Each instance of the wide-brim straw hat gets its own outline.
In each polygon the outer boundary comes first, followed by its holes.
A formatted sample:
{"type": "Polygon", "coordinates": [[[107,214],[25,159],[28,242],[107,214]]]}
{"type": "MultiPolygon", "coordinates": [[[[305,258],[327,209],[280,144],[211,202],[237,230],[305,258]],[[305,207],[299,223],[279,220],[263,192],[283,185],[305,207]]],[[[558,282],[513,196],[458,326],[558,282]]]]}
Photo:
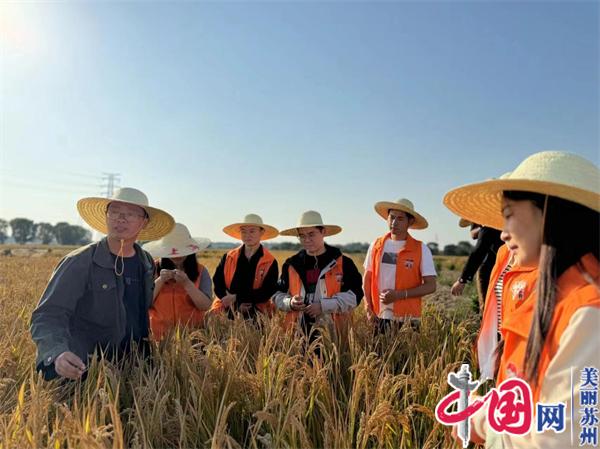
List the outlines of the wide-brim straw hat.
{"type": "Polygon", "coordinates": [[[399,210],[412,215],[415,219],[413,223],[409,228],[417,230],[428,228],[428,221],[421,215],[415,211],[413,203],[409,200],[405,198],[401,198],[395,202],[385,201],[377,202],[374,207],[375,210],[383,219],[388,220],[389,210],[399,210]]]}
{"type": "Polygon", "coordinates": [[[176,223],[172,231],[161,239],[157,241],[149,242],[142,246],[147,251],[155,258],[161,258],[184,257],[201,251],[207,248],[210,244],[210,240],[206,238],[192,238],[187,227],[180,223],[176,223]]]}
{"type": "Polygon", "coordinates": [[[503,191],[523,191],[558,197],[587,207],[600,213],[600,171],[596,165],[579,155],[560,151],[544,151],[532,155],[527,158],[513,171],[504,175],[500,178],[467,185],[449,191],[445,196],[443,202],[454,213],[464,218],[483,225],[501,230],[503,226],[503,218],[501,208],[503,191]]]}
{"type": "Polygon", "coordinates": [[[300,218],[296,226],[288,229],[282,230],[279,235],[286,236],[298,236],[298,230],[303,228],[318,227],[323,227],[325,231],[325,236],[332,236],[341,233],[342,229],[339,225],[324,224],[320,212],[310,210],[303,213],[300,218]]]}
{"type": "Polygon", "coordinates": [[[463,228],[471,226],[474,223],[470,221],[463,218],[460,218],[459,223],[459,227],[463,228]]]}
{"type": "Polygon", "coordinates": [[[259,215],[255,214],[247,214],[242,222],[231,224],[223,228],[223,232],[230,236],[239,240],[241,240],[241,226],[258,226],[265,230],[261,238],[261,241],[268,240],[276,237],[279,235],[279,231],[274,227],[263,223],[262,219],[259,215]]]}
{"type": "Polygon", "coordinates": [[[158,240],[167,234],[173,229],[175,222],[172,216],[163,210],[149,206],[147,196],[139,190],[132,188],[125,187],[117,190],[111,198],[95,197],[89,197],[81,199],[77,202],[77,209],[81,217],[91,228],[104,234],[108,232],[106,221],[107,220],[106,213],[108,205],[113,202],[118,202],[135,205],[144,209],[148,215],[148,222],[144,228],[138,233],[138,240],[158,240]]]}

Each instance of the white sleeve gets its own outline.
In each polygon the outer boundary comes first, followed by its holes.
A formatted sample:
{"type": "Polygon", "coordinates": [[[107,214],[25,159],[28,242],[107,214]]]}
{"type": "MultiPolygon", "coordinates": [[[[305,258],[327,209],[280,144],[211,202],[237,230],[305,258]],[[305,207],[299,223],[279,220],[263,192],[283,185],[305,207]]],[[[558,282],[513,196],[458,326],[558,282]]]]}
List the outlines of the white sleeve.
{"type": "Polygon", "coordinates": [[[437,276],[434,263],[433,258],[431,251],[428,246],[424,243],[422,243],[421,271],[421,276],[437,276]]]}
{"type": "Polygon", "coordinates": [[[364,270],[365,272],[370,271],[372,271],[372,253],[374,242],[372,242],[369,246],[363,264],[364,270]]]}
{"type": "MultiPolygon", "coordinates": [[[[534,449],[560,449],[568,447],[579,447],[579,434],[581,430],[579,422],[581,417],[579,400],[581,371],[586,367],[600,368],[600,342],[597,336],[597,330],[600,325],[600,309],[593,307],[582,307],[574,313],[560,340],[559,347],[548,367],[542,385],[538,402],[545,404],[566,403],[565,422],[565,430],[561,433],[556,433],[552,430],[546,430],[541,433],[536,433],[537,417],[533,419],[531,432],[525,436],[518,437],[505,434],[492,436],[490,428],[484,429],[488,440],[502,440],[499,447],[505,448],[534,449]],[[573,377],[573,385],[571,390],[571,373],[573,377]],[[572,424],[571,413],[575,418],[572,424]],[[571,433],[571,424],[574,429],[571,433]]],[[[488,441],[486,447],[492,442],[488,441]]]]}
{"type": "Polygon", "coordinates": [[[352,311],[357,305],[356,296],[352,289],[344,292],[340,292],[334,295],[333,295],[331,299],[323,300],[321,298],[320,302],[322,309],[323,313],[346,313],[352,311]]]}

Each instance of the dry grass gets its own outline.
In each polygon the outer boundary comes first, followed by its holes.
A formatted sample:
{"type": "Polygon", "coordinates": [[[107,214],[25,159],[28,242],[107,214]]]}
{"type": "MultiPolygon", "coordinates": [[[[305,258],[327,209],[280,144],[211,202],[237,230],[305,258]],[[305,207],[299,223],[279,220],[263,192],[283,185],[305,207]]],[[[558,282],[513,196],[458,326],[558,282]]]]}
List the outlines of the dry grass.
{"type": "MultiPolygon", "coordinates": [[[[469,299],[450,300],[448,284],[456,278],[462,260],[439,260],[441,286],[428,303],[420,335],[407,328],[374,339],[361,309],[355,312],[354,326],[346,342],[335,341],[336,337],[325,334],[308,348],[302,338],[282,334],[277,318],[262,323],[262,330],[242,321],[230,321],[216,317],[202,330],[179,330],[155,348],[151,363],[133,358],[117,364],[100,361],[93,362],[86,382],[43,382],[33,370],[35,350],[28,331],[29,317],[59,257],[51,252],[42,257],[0,257],[0,336],[4,344],[0,346],[0,448],[81,447],[187,448],[198,447],[223,448],[431,448],[452,446],[447,429],[436,423],[432,413],[437,402],[447,391],[446,374],[472,359],[472,344],[479,320],[469,312],[469,299]],[[321,357],[313,350],[319,346],[321,357]]],[[[213,272],[222,252],[209,250],[200,260],[213,272]]],[[[279,252],[275,254],[281,263],[291,253],[279,252]]],[[[360,267],[363,255],[352,256],[360,267]]]]}

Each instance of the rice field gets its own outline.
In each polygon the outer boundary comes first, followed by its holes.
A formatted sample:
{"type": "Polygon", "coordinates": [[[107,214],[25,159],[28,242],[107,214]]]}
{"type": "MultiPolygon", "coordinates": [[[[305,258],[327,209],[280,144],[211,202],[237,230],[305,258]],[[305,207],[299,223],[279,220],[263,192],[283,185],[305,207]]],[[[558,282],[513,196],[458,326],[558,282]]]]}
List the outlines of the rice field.
{"type": "MultiPolygon", "coordinates": [[[[337,336],[325,334],[309,345],[302,337],[283,334],[279,325],[280,317],[260,322],[260,328],[247,322],[214,317],[201,329],[177,329],[166,340],[154,346],[151,360],[141,360],[136,356],[114,364],[99,359],[91,364],[86,382],[45,381],[34,371],[35,349],[28,330],[31,313],[53,269],[67,249],[12,255],[0,250],[0,392],[0,449],[19,448],[306,448],[454,448],[448,429],[435,422],[433,411],[440,398],[447,393],[446,374],[473,360],[473,344],[480,319],[471,310],[470,302],[475,293],[470,285],[462,298],[452,299],[448,290],[464,263],[462,258],[437,258],[438,291],[428,298],[420,334],[407,327],[374,339],[361,306],[354,312],[354,325],[345,341],[337,341],[337,336]]],[[[199,259],[212,273],[223,251],[206,251],[199,259]]],[[[365,255],[351,255],[360,269],[365,255]]],[[[280,263],[292,253],[274,252],[280,263]]]]}

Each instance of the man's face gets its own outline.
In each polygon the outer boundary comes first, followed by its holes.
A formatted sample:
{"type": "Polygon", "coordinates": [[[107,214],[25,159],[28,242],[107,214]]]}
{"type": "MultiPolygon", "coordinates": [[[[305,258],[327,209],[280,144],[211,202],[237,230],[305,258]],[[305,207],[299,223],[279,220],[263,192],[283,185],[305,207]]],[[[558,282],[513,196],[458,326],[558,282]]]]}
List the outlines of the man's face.
{"type": "Polygon", "coordinates": [[[314,227],[308,228],[302,228],[298,229],[298,237],[303,248],[309,253],[314,254],[318,252],[324,248],[324,244],[325,230],[314,227]]]}
{"type": "Polygon", "coordinates": [[[408,216],[404,211],[396,210],[390,210],[388,214],[387,222],[389,227],[390,232],[393,234],[402,234],[406,233],[410,225],[412,225],[414,221],[414,218],[408,216]]]}
{"type": "Polygon", "coordinates": [[[245,226],[240,227],[241,238],[243,242],[246,246],[254,247],[258,245],[264,233],[264,229],[258,226],[252,225],[245,226]]]}
{"type": "Polygon", "coordinates": [[[145,217],[145,212],[143,208],[138,206],[119,202],[113,202],[108,205],[106,216],[106,221],[108,232],[108,236],[115,239],[126,240],[136,239],[140,231],[144,228],[148,221],[145,217]]]}

